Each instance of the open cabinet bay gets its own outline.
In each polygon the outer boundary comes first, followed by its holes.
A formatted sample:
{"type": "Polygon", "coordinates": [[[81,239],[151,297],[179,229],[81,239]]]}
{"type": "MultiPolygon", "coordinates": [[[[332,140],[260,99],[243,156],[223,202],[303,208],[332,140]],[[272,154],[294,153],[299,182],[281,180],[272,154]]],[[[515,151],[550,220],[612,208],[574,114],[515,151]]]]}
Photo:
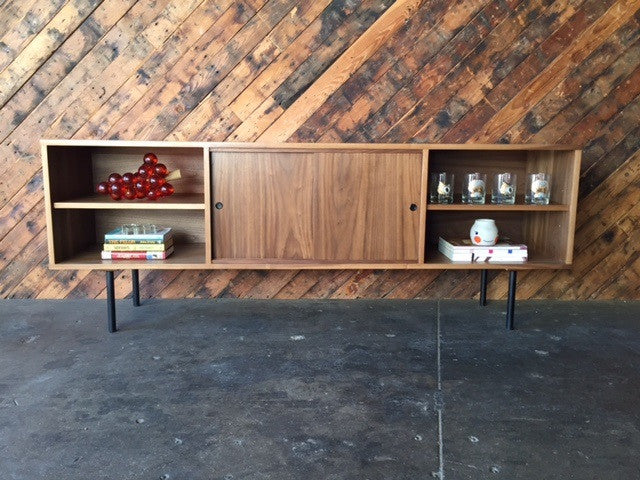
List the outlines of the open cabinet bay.
{"type": "Polygon", "coordinates": [[[42,140],[42,150],[50,266],[62,269],[280,269],[390,268],[397,269],[513,269],[564,268],[571,266],[577,201],[580,151],[568,146],[521,145],[330,144],[237,144],[233,143],[66,140],[42,140]],[[528,246],[529,262],[516,264],[452,262],[437,251],[438,238],[468,238],[470,226],[479,218],[494,218],[501,235],[528,246]],[[183,178],[174,182],[176,194],[159,200],[115,200],[95,193],[96,184],[113,173],[135,170],[145,153],[152,152],[171,170],[180,169],[183,178]],[[100,252],[105,232],[128,223],[151,223],[173,228],[175,252],[165,260],[100,260],[100,252]],[[484,172],[489,180],[499,172],[514,172],[518,178],[514,205],[467,205],[459,201],[464,173],[484,172]],[[527,175],[541,171],[552,175],[549,205],[525,205],[523,196],[527,175]],[[445,171],[455,174],[454,197],[452,204],[428,203],[429,173],[445,171]]]}

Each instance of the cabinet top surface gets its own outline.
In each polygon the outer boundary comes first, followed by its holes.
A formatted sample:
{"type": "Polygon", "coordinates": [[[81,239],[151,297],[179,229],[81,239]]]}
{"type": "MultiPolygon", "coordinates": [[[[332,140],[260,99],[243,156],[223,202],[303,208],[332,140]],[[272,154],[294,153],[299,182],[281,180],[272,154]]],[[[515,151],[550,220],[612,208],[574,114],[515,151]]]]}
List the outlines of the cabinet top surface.
{"type": "Polygon", "coordinates": [[[452,144],[390,143],[290,143],[216,142],[164,141],[96,140],[42,139],[40,143],[44,146],[75,146],[98,147],[125,147],[158,148],[166,147],[199,148],[217,150],[231,150],[238,149],[245,150],[276,149],[280,150],[299,149],[319,150],[326,149],[355,150],[412,150],[416,151],[425,150],[543,150],[580,150],[578,146],[570,145],[542,144],[478,144],[474,143],[452,144]]]}

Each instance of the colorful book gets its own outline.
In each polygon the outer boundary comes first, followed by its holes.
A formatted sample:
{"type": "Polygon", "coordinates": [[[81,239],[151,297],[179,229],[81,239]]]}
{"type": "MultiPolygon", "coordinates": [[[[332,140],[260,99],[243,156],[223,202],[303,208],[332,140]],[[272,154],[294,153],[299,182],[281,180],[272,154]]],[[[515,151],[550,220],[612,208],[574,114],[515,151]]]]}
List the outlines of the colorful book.
{"type": "MultiPolygon", "coordinates": [[[[105,244],[121,245],[152,244],[164,244],[166,240],[160,239],[156,240],[150,239],[126,239],[121,240],[117,239],[105,238],[105,244]]],[[[170,235],[165,238],[170,239],[173,237],[170,235]]]]}
{"type": "Polygon", "coordinates": [[[105,243],[103,249],[105,251],[163,251],[167,249],[173,245],[173,240],[170,238],[167,243],[127,243],[123,244],[111,243],[105,243]]]}
{"type": "Polygon", "coordinates": [[[173,245],[164,251],[131,251],[126,252],[114,251],[101,251],[101,257],[104,260],[159,260],[166,259],[174,250],[173,245]]]}
{"type": "Polygon", "coordinates": [[[105,234],[104,238],[106,243],[110,243],[112,241],[120,241],[150,243],[159,241],[165,243],[171,235],[171,228],[166,228],[158,229],[156,233],[126,234],[122,232],[122,228],[120,227],[105,234]]]}

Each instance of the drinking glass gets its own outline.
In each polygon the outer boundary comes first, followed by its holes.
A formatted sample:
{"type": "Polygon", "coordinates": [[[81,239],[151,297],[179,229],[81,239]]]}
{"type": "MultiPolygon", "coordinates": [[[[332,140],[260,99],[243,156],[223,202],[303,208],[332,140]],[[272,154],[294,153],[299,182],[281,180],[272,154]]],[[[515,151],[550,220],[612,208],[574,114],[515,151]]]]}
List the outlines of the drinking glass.
{"type": "Polygon", "coordinates": [[[449,204],[453,203],[454,174],[444,172],[440,173],[435,173],[431,174],[430,195],[430,203],[449,204]]]}
{"type": "Polygon", "coordinates": [[[142,225],[142,233],[147,234],[155,234],[157,231],[157,226],[153,224],[146,224],[142,225]]]}
{"type": "Polygon", "coordinates": [[[122,227],[122,233],[126,235],[140,234],[141,229],[140,225],[136,224],[123,224],[122,227]]]}
{"type": "Polygon", "coordinates": [[[517,177],[515,173],[504,172],[506,173],[501,173],[495,174],[492,188],[491,201],[494,204],[514,204],[516,195],[517,177]]]}
{"type": "Polygon", "coordinates": [[[551,178],[550,174],[541,172],[528,175],[525,196],[525,203],[529,204],[548,205],[550,201],[550,196],[551,178]]]}
{"type": "Polygon", "coordinates": [[[462,202],[469,204],[484,204],[486,197],[486,174],[476,172],[472,173],[466,174],[463,179],[462,202]]]}

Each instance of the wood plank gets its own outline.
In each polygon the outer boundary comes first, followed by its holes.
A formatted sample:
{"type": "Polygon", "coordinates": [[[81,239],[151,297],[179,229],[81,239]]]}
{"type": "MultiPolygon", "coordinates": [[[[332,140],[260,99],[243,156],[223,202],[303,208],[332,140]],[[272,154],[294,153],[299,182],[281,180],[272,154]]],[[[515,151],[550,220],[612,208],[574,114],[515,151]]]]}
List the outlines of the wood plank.
{"type": "Polygon", "coordinates": [[[41,2],[37,0],[7,2],[0,13],[0,30],[3,34],[0,40],[0,71],[4,70],[15,58],[20,51],[28,44],[57,13],[64,4],[64,0],[53,0],[49,2],[41,2]]]}
{"type": "Polygon", "coordinates": [[[519,121],[510,128],[503,138],[508,138],[510,143],[525,142],[532,138],[548,139],[547,133],[555,129],[561,131],[566,128],[564,122],[572,120],[566,116],[570,113],[575,116],[593,106],[610,92],[632,72],[640,54],[640,27],[634,17],[629,22],[619,29],[553,89],[519,121]],[[580,103],[571,108],[567,108],[570,104],[579,99],[580,103]]]}
{"type": "Polygon", "coordinates": [[[338,87],[384,43],[421,4],[422,0],[399,0],[382,15],[363,35],[359,37],[321,77],[313,83],[313,87],[304,92],[272,125],[258,137],[263,140],[278,141],[285,141],[311,114],[317,108],[324,102],[333,91],[338,87]]]}
{"type": "MultiPolygon", "coordinates": [[[[220,105],[229,106],[235,117],[241,119],[246,118],[232,105],[237,101],[237,97],[248,90],[252,91],[258,88],[254,84],[258,77],[269,78],[269,84],[275,84],[273,75],[279,75],[275,78],[286,75],[287,68],[292,69],[295,64],[290,49],[294,40],[298,47],[294,49],[297,53],[303,51],[306,45],[300,48],[300,40],[298,36],[301,32],[311,32],[306,26],[319,15],[329,2],[329,0],[316,1],[293,7],[289,14],[285,16],[253,51],[245,57],[205,99],[175,127],[174,131],[169,138],[174,139],[192,138],[200,132],[221,110],[220,105]]],[[[308,34],[303,36],[302,41],[309,41],[308,34]]],[[[239,101],[245,103],[246,108],[247,99],[239,101]]]]}
{"type": "Polygon", "coordinates": [[[101,138],[106,135],[115,120],[134,106],[148,91],[159,87],[167,81],[167,75],[177,62],[184,58],[192,48],[197,49],[216,40],[217,36],[224,33],[228,35],[233,32],[232,28],[225,30],[224,25],[230,25],[231,19],[243,16],[239,6],[230,9],[231,0],[220,1],[208,0],[201,4],[193,12],[177,29],[175,33],[165,43],[162,50],[156,52],[140,67],[135,76],[129,76],[122,85],[91,117],[74,135],[78,138],[101,138]],[[206,29],[202,27],[202,18],[208,18],[210,23],[206,29]]]}
{"type": "Polygon", "coordinates": [[[137,103],[110,131],[120,137],[131,138],[166,138],[175,126],[225,78],[240,61],[256,47],[261,39],[270,32],[290,8],[290,4],[284,0],[269,0],[261,9],[261,15],[253,15],[246,21],[244,16],[249,7],[242,7],[238,32],[230,36],[226,42],[214,42],[192,57],[187,57],[172,69],[171,81],[161,86],[155,95],[147,94],[144,100],[137,103]],[[216,68],[202,68],[210,62],[208,57],[216,59],[216,68]]]}
{"type": "Polygon", "coordinates": [[[31,75],[65,39],[69,35],[77,28],[99,3],[99,0],[91,0],[81,3],[66,3],[55,16],[33,40],[17,55],[15,59],[0,72],[0,106],[4,105],[9,99],[31,75]]]}
{"type": "MultiPolygon", "coordinates": [[[[434,141],[441,137],[458,121],[464,117],[465,124],[469,122],[468,109],[478,104],[491,114],[496,111],[492,101],[485,100],[488,91],[504,84],[504,80],[512,78],[522,66],[522,60],[534,52],[544,39],[540,37],[530,39],[531,33],[546,27],[551,30],[569,19],[580,2],[561,1],[543,9],[538,2],[523,3],[513,14],[498,25],[476,48],[477,54],[469,54],[455,64],[448,63],[447,58],[437,57],[434,68],[425,69],[425,75],[418,77],[404,95],[416,96],[420,101],[415,101],[402,117],[395,113],[386,124],[376,127],[375,134],[395,139],[417,138],[423,141],[434,141]],[[486,65],[500,65],[500,69],[487,69],[486,65]],[[479,72],[469,78],[468,70],[479,72]],[[428,121],[421,121],[425,116],[428,121]]],[[[472,129],[482,125],[481,119],[477,122],[472,122],[472,129]]]]}
{"type": "Polygon", "coordinates": [[[526,115],[529,105],[535,104],[569,72],[572,66],[582,61],[610,35],[633,16],[640,8],[640,4],[632,0],[619,0],[601,17],[579,35],[564,52],[560,55],[539,75],[516,95],[503,110],[491,119],[471,140],[479,142],[490,141],[505,132],[514,122],[526,115]]]}

